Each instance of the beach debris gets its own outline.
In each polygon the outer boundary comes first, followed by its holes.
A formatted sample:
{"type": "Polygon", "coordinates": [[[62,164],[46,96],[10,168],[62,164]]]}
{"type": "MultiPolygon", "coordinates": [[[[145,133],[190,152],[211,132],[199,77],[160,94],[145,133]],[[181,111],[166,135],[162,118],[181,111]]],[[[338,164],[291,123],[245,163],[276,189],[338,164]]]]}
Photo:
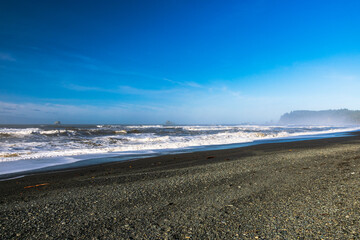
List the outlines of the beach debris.
{"type": "Polygon", "coordinates": [[[29,186],[24,187],[24,189],[32,188],[36,188],[37,187],[49,185],[51,183],[44,183],[40,184],[29,186]]]}
{"type": "Polygon", "coordinates": [[[215,156],[208,156],[207,159],[211,159],[216,157],[215,156]]]}

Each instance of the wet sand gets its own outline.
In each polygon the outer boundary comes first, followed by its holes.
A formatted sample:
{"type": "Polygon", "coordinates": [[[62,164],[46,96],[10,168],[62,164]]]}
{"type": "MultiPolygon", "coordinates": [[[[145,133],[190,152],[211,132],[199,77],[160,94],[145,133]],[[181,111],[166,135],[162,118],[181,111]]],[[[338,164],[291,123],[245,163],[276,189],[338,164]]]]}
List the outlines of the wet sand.
{"type": "Polygon", "coordinates": [[[76,169],[69,171],[44,173],[13,180],[0,182],[0,239],[292,239],[296,238],[305,239],[356,239],[360,237],[360,134],[355,132],[355,136],[285,143],[276,143],[233,149],[162,156],[128,162],[112,163],[76,169]]]}

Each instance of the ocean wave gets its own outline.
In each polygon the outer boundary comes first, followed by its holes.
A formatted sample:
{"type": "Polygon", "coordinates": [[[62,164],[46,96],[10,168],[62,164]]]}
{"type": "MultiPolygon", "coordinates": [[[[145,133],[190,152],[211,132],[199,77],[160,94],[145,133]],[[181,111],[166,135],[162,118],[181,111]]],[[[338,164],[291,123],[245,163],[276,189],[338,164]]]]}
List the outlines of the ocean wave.
{"type": "Polygon", "coordinates": [[[0,130],[0,134],[6,135],[21,136],[29,135],[35,132],[37,132],[41,130],[38,128],[28,128],[24,129],[10,128],[3,128],[1,129],[0,130]]]}
{"type": "Polygon", "coordinates": [[[21,129],[11,128],[4,128],[0,129],[0,139],[2,134],[4,135],[0,147],[0,162],[5,162],[31,159],[35,159],[77,155],[106,153],[137,152],[148,150],[182,149],[203,146],[220,145],[242,143],[265,139],[271,139],[309,135],[313,135],[357,130],[360,128],[350,128],[322,126],[317,126],[313,127],[305,126],[290,127],[278,126],[245,125],[227,126],[218,125],[214,126],[172,126],[166,127],[159,125],[144,126],[102,125],[84,128],[68,127],[62,129],[26,128],[21,129]],[[9,139],[9,136],[18,136],[18,138],[9,139]]]}

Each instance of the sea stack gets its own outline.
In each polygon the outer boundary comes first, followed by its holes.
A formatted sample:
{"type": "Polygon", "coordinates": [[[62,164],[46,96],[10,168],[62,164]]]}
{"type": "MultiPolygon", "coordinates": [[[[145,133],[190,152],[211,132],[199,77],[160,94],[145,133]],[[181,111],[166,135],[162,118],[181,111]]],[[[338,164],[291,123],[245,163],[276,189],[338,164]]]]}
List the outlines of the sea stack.
{"type": "Polygon", "coordinates": [[[165,126],[171,126],[176,125],[174,123],[168,120],[167,120],[164,125],[165,126]]]}

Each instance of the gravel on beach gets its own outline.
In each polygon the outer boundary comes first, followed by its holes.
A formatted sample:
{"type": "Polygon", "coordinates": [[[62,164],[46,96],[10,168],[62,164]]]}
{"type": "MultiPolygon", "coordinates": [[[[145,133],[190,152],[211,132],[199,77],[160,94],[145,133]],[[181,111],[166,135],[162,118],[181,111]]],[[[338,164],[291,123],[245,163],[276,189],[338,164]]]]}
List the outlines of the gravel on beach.
{"type": "Polygon", "coordinates": [[[234,149],[170,155],[132,161],[106,164],[59,172],[41,173],[17,179],[0,182],[0,239],[7,239],[360,239],[360,135],[356,133],[351,137],[345,137],[283,143],[274,143],[234,149]]]}

